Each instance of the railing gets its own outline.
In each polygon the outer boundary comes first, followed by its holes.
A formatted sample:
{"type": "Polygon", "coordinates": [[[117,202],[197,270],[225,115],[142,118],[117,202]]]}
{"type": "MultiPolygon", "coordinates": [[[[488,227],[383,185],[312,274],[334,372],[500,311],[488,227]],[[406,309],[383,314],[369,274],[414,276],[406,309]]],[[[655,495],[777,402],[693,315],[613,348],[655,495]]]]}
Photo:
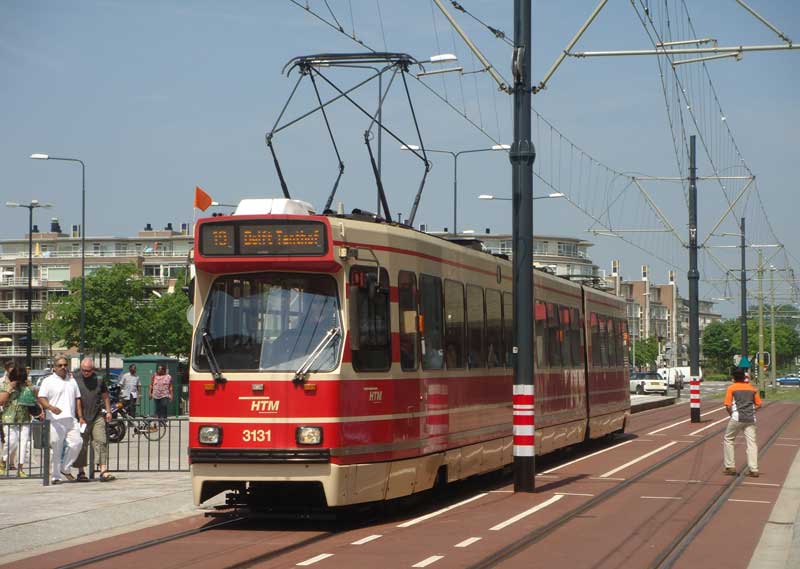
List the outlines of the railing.
{"type": "MultiPolygon", "coordinates": [[[[163,419],[137,417],[130,419],[120,419],[124,427],[124,434],[119,442],[109,442],[109,470],[118,471],[189,471],[187,451],[189,444],[189,423],[187,417],[178,417],[163,419]]],[[[119,427],[112,424],[110,429],[119,427]]]]}
{"type": "MultiPolygon", "coordinates": [[[[27,277],[7,277],[0,280],[0,287],[28,287],[28,281],[27,277]]],[[[33,278],[31,281],[31,287],[47,287],[47,279],[41,278],[33,278]]]]}
{"type": "Polygon", "coordinates": [[[27,332],[27,323],[17,324],[0,324],[0,333],[23,333],[27,332]]]}
{"type": "MultiPolygon", "coordinates": [[[[188,248],[187,250],[143,251],[128,250],[124,251],[86,251],[85,258],[143,257],[174,257],[185,259],[188,254],[188,248]]],[[[80,258],[82,254],[78,251],[48,251],[44,252],[40,255],[34,255],[34,259],[48,258],[51,259],[67,259],[80,258]]],[[[13,260],[23,258],[27,260],[28,256],[27,252],[19,252],[15,253],[5,253],[0,255],[0,259],[5,260],[13,260]]]]}
{"type": "MultiPolygon", "coordinates": [[[[22,357],[27,355],[26,346],[0,346],[0,357],[4,356],[17,357],[22,357]]],[[[49,350],[40,346],[33,346],[31,350],[31,356],[49,356],[49,350]]]]}
{"type": "Polygon", "coordinates": [[[3,457],[6,466],[4,471],[0,470],[0,485],[3,480],[25,478],[42,479],[44,486],[50,485],[50,421],[34,421],[27,423],[7,423],[3,425],[2,433],[5,443],[3,457]],[[21,463],[22,469],[18,469],[21,463]]]}
{"type": "MultiPolygon", "coordinates": [[[[27,310],[28,306],[28,300],[20,301],[11,301],[0,301],[0,310],[27,310]]],[[[31,300],[31,306],[32,310],[41,310],[43,305],[42,300],[31,300]]]]}

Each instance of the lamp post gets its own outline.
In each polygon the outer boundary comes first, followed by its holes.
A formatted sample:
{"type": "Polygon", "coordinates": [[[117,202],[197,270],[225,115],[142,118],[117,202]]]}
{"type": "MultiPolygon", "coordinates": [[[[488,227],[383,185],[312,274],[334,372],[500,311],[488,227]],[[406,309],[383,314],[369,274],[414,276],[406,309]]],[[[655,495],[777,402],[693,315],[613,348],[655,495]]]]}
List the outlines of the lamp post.
{"type": "MultiPolygon", "coordinates": [[[[511,145],[503,144],[498,144],[488,148],[474,149],[458,151],[457,152],[446,150],[425,148],[427,152],[447,154],[453,157],[453,234],[457,234],[457,185],[458,181],[457,174],[457,169],[458,159],[460,155],[480,152],[509,150],[511,145]]],[[[401,145],[401,150],[411,150],[415,151],[420,150],[420,147],[415,145],[401,145]]]]}
{"type": "Polygon", "coordinates": [[[26,364],[29,368],[33,368],[32,359],[32,240],[33,218],[33,210],[37,208],[48,208],[53,206],[48,203],[41,203],[37,200],[32,200],[28,203],[6,202],[5,206],[14,208],[19,207],[23,207],[29,209],[29,228],[28,239],[29,243],[28,260],[27,314],[27,331],[26,354],[26,364]]]}
{"type": "Polygon", "coordinates": [[[80,313],[80,359],[83,359],[85,347],[85,302],[86,298],[85,291],[85,236],[86,232],[85,221],[85,207],[86,203],[85,180],[85,166],[84,162],[76,158],[60,157],[56,157],[45,154],[35,153],[30,155],[30,159],[47,160],[55,160],[73,162],[81,164],[82,180],[81,226],[81,290],[80,313]]]}
{"type": "MultiPolygon", "coordinates": [[[[487,194],[482,194],[476,198],[483,200],[513,201],[513,198],[499,197],[493,195],[487,194]]],[[[560,192],[555,192],[544,196],[535,196],[531,198],[532,200],[547,199],[560,198],[565,197],[565,194],[560,192]]]]}

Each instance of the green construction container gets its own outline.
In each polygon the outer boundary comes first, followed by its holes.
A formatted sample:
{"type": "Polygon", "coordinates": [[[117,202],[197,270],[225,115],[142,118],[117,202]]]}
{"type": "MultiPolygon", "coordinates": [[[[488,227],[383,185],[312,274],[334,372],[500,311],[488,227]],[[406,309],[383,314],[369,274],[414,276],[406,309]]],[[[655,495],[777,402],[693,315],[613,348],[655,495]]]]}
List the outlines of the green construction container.
{"type": "Polygon", "coordinates": [[[155,402],[149,398],[149,390],[151,378],[159,365],[164,365],[173,379],[173,398],[169,407],[169,416],[175,416],[185,413],[188,390],[188,377],[185,364],[177,359],[158,355],[139,355],[123,359],[123,373],[127,373],[130,365],[135,363],[140,381],[139,397],[137,403],[137,416],[155,416],[155,402]]]}

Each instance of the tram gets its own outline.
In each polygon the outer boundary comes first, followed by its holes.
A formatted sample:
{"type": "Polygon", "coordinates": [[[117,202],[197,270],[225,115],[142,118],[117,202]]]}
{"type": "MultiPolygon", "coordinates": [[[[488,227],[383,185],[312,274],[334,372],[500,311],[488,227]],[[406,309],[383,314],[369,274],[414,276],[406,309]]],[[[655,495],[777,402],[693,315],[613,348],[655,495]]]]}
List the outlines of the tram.
{"type": "MultiPolygon", "coordinates": [[[[226,490],[237,502],[266,507],[334,507],[389,500],[497,469],[512,463],[512,267],[509,261],[481,250],[479,245],[455,242],[363,213],[317,215],[307,203],[288,199],[243,200],[232,215],[199,219],[195,233],[194,333],[189,385],[191,474],[196,505],[226,490]]],[[[624,299],[537,270],[535,277],[535,337],[532,345],[519,348],[535,350],[536,455],[624,430],[630,407],[624,339],[627,335],[624,299]]]]}

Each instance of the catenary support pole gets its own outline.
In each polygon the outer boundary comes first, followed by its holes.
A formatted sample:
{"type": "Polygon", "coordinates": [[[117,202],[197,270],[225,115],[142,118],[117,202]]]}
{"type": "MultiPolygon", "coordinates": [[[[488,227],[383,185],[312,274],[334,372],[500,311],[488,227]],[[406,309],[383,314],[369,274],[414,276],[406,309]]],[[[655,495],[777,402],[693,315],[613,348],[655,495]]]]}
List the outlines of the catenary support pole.
{"type": "Polygon", "coordinates": [[[513,235],[513,293],[514,315],[513,321],[514,337],[513,435],[514,492],[530,492],[534,491],[535,459],[533,330],[533,285],[532,166],[535,159],[535,149],[531,139],[531,0],[514,0],[514,48],[512,62],[514,104],[514,141],[509,155],[512,167],[513,235]]]}
{"type": "Polygon", "coordinates": [[[700,402],[699,375],[699,293],[698,289],[699,279],[699,272],[697,266],[697,188],[696,165],[696,139],[693,134],[690,138],[689,190],[689,265],[688,277],[689,295],[689,349],[690,371],[690,417],[692,423],[699,423],[701,407],[700,402]]]}
{"type": "Polygon", "coordinates": [[[770,345],[770,372],[769,376],[771,388],[775,389],[775,368],[777,357],[776,349],[775,326],[775,296],[774,275],[775,271],[773,267],[770,267],[770,314],[771,334],[770,345]]]}
{"type": "Polygon", "coordinates": [[[756,364],[758,376],[758,383],[760,395],[763,399],[765,396],[765,391],[764,387],[765,381],[764,332],[764,305],[763,282],[763,251],[758,248],[758,268],[759,306],[759,353],[756,364]]]}
{"type": "Polygon", "coordinates": [[[741,297],[741,314],[740,319],[741,341],[741,356],[749,359],[748,352],[747,317],[747,297],[746,260],[745,225],[745,217],[741,218],[740,233],[741,263],[740,293],[741,297]]]}
{"type": "Polygon", "coordinates": [[[26,365],[29,369],[33,369],[32,354],[32,276],[33,269],[32,260],[32,243],[33,211],[36,203],[32,200],[28,207],[29,211],[29,215],[28,264],[27,269],[28,273],[27,298],[27,312],[26,335],[26,365]]]}

